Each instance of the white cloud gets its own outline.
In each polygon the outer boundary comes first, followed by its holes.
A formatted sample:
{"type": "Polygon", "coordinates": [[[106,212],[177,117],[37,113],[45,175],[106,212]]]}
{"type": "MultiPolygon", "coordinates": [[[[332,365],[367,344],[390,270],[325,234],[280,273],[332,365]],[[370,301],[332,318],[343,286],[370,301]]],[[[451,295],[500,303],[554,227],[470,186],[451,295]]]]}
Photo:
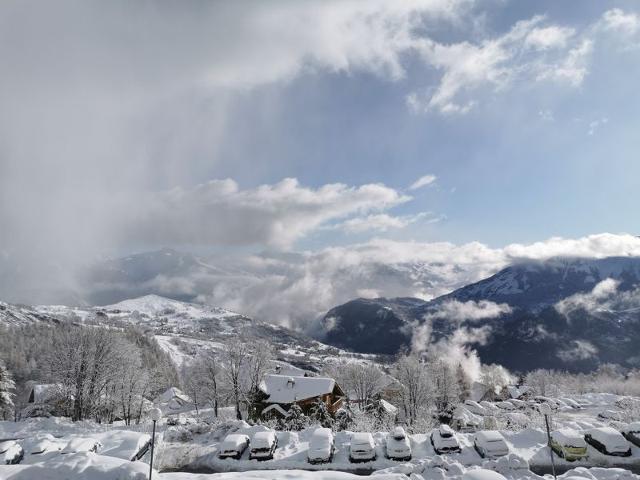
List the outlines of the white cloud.
{"type": "Polygon", "coordinates": [[[570,38],[575,34],[575,29],[553,25],[547,27],[535,28],[530,31],[525,38],[525,46],[538,50],[546,50],[554,48],[564,48],[567,44],[570,38]]]}
{"type": "Polygon", "coordinates": [[[603,314],[608,314],[612,313],[623,314],[627,312],[635,312],[640,310],[640,288],[636,288],[624,291],[619,291],[620,281],[611,278],[607,278],[595,285],[591,292],[574,294],[562,300],[555,305],[555,309],[561,314],[570,319],[572,313],[576,312],[585,311],[592,315],[597,317],[603,314]]]}
{"type": "Polygon", "coordinates": [[[608,118],[604,117],[603,118],[591,121],[589,124],[589,128],[587,134],[591,136],[595,134],[598,129],[603,125],[607,124],[609,122],[608,118]]]}
{"type": "Polygon", "coordinates": [[[436,180],[438,178],[434,175],[429,174],[423,176],[418,179],[413,183],[410,185],[409,190],[416,190],[426,186],[432,185],[436,180]]]}
{"type": "Polygon", "coordinates": [[[603,24],[604,28],[630,36],[640,31],[640,15],[633,13],[624,12],[624,11],[618,8],[614,8],[605,12],[602,17],[603,24]]]}
{"type": "Polygon", "coordinates": [[[353,218],[335,226],[334,228],[340,228],[349,233],[361,233],[369,231],[373,231],[384,232],[395,229],[402,229],[412,224],[420,221],[424,221],[428,223],[435,223],[443,219],[428,212],[422,212],[414,215],[397,216],[393,216],[386,214],[372,214],[365,217],[359,217],[353,218]]]}
{"type": "MultiPolygon", "coordinates": [[[[368,184],[353,188],[343,184],[328,184],[315,189],[301,186],[296,179],[289,178],[273,185],[264,185],[251,189],[241,190],[233,180],[214,180],[191,189],[176,188],[167,192],[146,196],[146,201],[124,206],[121,214],[124,224],[120,229],[126,237],[121,240],[126,243],[132,241],[151,244],[158,238],[165,244],[226,245],[263,245],[281,247],[289,247],[296,241],[328,222],[353,215],[386,210],[411,199],[382,184],[368,184]]],[[[393,217],[382,215],[381,219],[374,215],[371,220],[381,225],[393,223],[393,217]]],[[[364,226],[367,222],[357,220],[351,227],[355,230],[364,226]]],[[[414,219],[397,220],[407,223],[414,219]]]]}
{"type": "Polygon", "coordinates": [[[407,97],[407,102],[412,111],[437,111],[444,114],[463,114],[469,112],[478,102],[473,96],[484,88],[499,91],[519,82],[528,83],[532,77],[538,81],[550,80],[564,83],[575,87],[581,84],[587,72],[587,63],[591,53],[592,41],[577,34],[574,29],[556,25],[542,25],[546,20],[540,15],[527,20],[519,21],[505,34],[475,42],[466,41],[452,44],[441,44],[425,38],[416,46],[426,63],[443,72],[438,85],[421,92],[412,92],[407,97]]]}
{"type": "Polygon", "coordinates": [[[566,348],[557,352],[557,356],[562,360],[566,362],[585,360],[596,356],[599,350],[592,343],[585,340],[573,340],[566,348]]]}
{"type": "Polygon", "coordinates": [[[427,319],[443,318],[455,323],[472,322],[486,319],[499,317],[512,311],[511,307],[507,303],[498,304],[491,301],[483,300],[477,302],[472,300],[461,302],[457,300],[448,300],[439,305],[437,311],[428,314],[427,319]]]}

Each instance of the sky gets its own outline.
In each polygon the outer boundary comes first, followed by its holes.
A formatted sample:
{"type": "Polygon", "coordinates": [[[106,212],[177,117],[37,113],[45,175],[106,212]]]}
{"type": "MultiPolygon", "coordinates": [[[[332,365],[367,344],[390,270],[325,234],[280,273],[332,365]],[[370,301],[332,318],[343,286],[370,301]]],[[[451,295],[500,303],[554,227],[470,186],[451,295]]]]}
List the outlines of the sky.
{"type": "MultiPolygon", "coordinates": [[[[637,86],[640,75],[640,7],[635,1],[541,1],[475,0],[210,2],[204,1],[63,1],[52,3],[7,0],[0,5],[0,253],[4,262],[0,297],[29,301],[28,295],[15,295],[15,271],[27,284],[43,278],[46,267],[56,266],[55,283],[73,282],[74,272],[99,258],[121,256],[165,247],[236,258],[245,263],[252,258],[320,258],[327,252],[393,248],[408,258],[422,244],[426,252],[446,243],[454,251],[476,245],[503,258],[514,244],[535,249],[566,238],[565,246],[608,238],[624,252],[638,231],[640,123],[637,86]]],[[[505,263],[501,261],[475,270],[484,274],[505,263]]],[[[243,309],[243,297],[230,303],[243,309]]],[[[329,294],[325,304],[339,299],[329,294]]]]}

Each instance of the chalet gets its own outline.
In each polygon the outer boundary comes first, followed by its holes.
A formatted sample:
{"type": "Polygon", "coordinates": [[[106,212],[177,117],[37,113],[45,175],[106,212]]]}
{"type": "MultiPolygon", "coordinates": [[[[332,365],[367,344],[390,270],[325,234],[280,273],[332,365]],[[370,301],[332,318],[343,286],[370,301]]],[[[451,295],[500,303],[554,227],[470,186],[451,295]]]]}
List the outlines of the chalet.
{"type": "Polygon", "coordinates": [[[291,376],[271,374],[265,376],[260,385],[261,396],[256,405],[256,414],[265,418],[279,418],[287,416],[289,408],[295,403],[299,405],[304,413],[307,414],[318,400],[324,402],[330,414],[334,416],[336,412],[343,405],[345,394],[333,378],[317,377],[291,376]]]}

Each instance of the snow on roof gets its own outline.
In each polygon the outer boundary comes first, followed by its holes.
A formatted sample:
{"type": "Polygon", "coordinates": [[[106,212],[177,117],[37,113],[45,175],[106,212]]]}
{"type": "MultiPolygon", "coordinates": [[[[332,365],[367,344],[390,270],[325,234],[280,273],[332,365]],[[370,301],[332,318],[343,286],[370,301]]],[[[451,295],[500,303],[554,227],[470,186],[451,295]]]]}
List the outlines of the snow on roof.
{"type": "Polygon", "coordinates": [[[476,438],[481,439],[488,442],[498,441],[503,439],[502,435],[497,431],[493,430],[483,430],[485,431],[481,431],[476,434],[476,438]]]}
{"type": "Polygon", "coordinates": [[[631,432],[636,433],[640,432],[640,422],[633,422],[624,427],[623,430],[625,432],[631,432]]]}
{"type": "Polygon", "coordinates": [[[181,402],[187,403],[190,401],[188,396],[183,392],[179,389],[175,387],[170,387],[163,393],[158,396],[154,401],[154,403],[161,403],[159,404],[167,403],[175,399],[179,400],[181,402]]]}
{"type": "Polygon", "coordinates": [[[625,450],[629,448],[626,440],[620,432],[611,427],[601,427],[588,430],[587,433],[604,445],[609,449],[620,449],[625,450]]]}
{"type": "Polygon", "coordinates": [[[471,386],[470,396],[471,400],[477,401],[481,401],[490,389],[485,385],[479,382],[473,382],[471,386]]]}
{"type": "Polygon", "coordinates": [[[334,390],[335,384],[335,380],[331,378],[319,377],[307,377],[276,375],[266,375],[261,384],[261,388],[264,393],[268,395],[267,401],[272,403],[287,404],[328,394],[334,390]]]}
{"type": "Polygon", "coordinates": [[[380,402],[381,407],[389,414],[393,415],[397,414],[398,410],[398,408],[384,399],[381,399],[380,402]]]}
{"type": "Polygon", "coordinates": [[[531,391],[530,387],[524,385],[519,387],[518,387],[514,385],[510,385],[506,387],[510,398],[513,399],[518,399],[522,396],[526,394],[531,392],[531,391]]]}
{"type": "Polygon", "coordinates": [[[279,413],[284,417],[288,417],[290,413],[285,410],[279,405],[274,403],[268,406],[262,410],[262,414],[263,416],[273,410],[273,411],[277,411],[279,413]]]}
{"type": "Polygon", "coordinates": [[[506,480],[506,478],[501,474],[491,470],[480,468],[474,469],[468,471],[462,476],[462,480],[506,480]]]}

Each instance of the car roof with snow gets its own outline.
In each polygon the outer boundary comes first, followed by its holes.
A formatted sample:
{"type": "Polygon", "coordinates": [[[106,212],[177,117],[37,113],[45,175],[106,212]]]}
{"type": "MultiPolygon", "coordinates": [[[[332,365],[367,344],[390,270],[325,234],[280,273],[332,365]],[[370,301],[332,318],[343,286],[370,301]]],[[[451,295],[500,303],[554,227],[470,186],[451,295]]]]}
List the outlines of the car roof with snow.
{"type": "Polygon", "coordinates": [[[271,374],[265,376],[260,386],[261,390],[268,396],[268,401],[281,404],[288,404],[332,393],[337,384],[333,378],[319,377],[297,377],[271,374]]]}
{"type": "Polygon", "coordinates": [[[586,443],[582,435],[577,431],[573,429],[567,428],[563,428],[551,432],[551,437],[559,443],[565,446],[580,447],[586,447],[586,443]]]}
{"type": "Polygon", "coordinates": [[[276,436],[274,431],[270,430],[266,431],[260,431],[255,433],[252,438],[251,443],[252,447],[256,448],[269,447],[272,445],[275,440],[276,436]]]}
{"type": "Polygon", "coordinates": [[[485,430],[477,433],[476,438],[482,441],[492,442],[504,440],[503,436],[497,431],[493,430],[485,430]]]}
{"type": "Polygon", "coordinates": [[[635,433],[636,433],[640,432],[640,422],[633,422],[631,423],[630,423],[626,426],[623,429],[624,432],[635,433]]]}
{"type": "Polygon", "coordinates": [[[222,451],[234,449],[241,446],[246,443],[249,439],[247,435],[241,434],[231,434],[226,436],[221,446],[222,451]]]}
{"type": "Polygon", "coordinates": [[[628,447],[627,441],[624,438],[620,432],[611,427],[601,427],[588,430],[587,432],[591,437],[600,442],[604,444],[608,447],[628,447]]]}
{"type": "Polygon", "coordinates": [[[462,477],[462,480],[507,480],[504,476],[494,471],[482,468],[468,470],[462,477]]]}
{"type": "Polygon", "coordinates": [[[369,445],[373,444],[373,438],[371,433],[365,432],[354,432],[351,436],[351,445],[369,445]]]}

